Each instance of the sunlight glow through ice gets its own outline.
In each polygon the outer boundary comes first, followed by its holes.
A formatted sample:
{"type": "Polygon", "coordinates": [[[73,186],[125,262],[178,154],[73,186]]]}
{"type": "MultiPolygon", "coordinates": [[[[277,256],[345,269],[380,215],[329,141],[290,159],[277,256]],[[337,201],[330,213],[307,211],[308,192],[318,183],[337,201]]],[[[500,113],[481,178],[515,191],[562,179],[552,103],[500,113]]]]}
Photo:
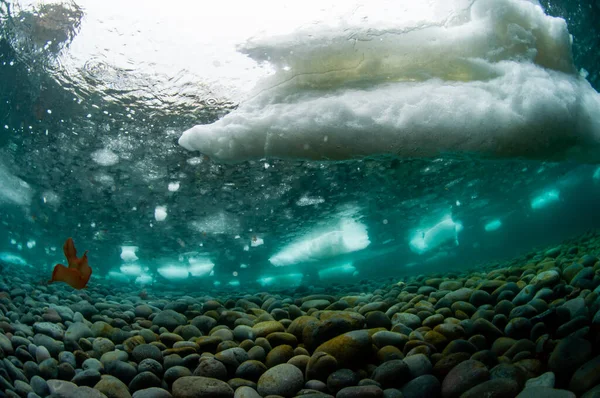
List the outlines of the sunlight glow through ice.
{"type": "Polygon", "coordinates": [[[490,232],[495,231],[501,228],[502,224],[502,222],[501,221],[496,219],[491,221],[486,224],[485,223],[484,229],[486,232],[490,232]]]}
{"type": "Polygon", "coordinates": [[[6,203],[26,206],[31,203],[32,195],[32,189],[25,181],[13,175],[0,163],[0,204],[6,203]]]}
{"type": "Polygon", "coordinates": [[[449,242],[453,242],[458,246],[458,234],[463,228],[461,222],[455,222],[450,215],[444,217],[437,223],[430,227],[415,230],[412,235],[409,245],[412,251],[418,254],[422,254],[433,249],[449,242]]]}
{"type": "Polygon", "coordinates": [[[11,264],[20,266],[24,266],[28,265],[27,261],[20,256],[9,252],[0,252],[0,261],[11,264]]]}
{"type": "Polygon", "coordinates": [[[298,263],[309,262],[316,262],[332,258],[341,255],[361,250],[367,247],[370,243],[366,228],[363,224],[351,219],[344,219],[333,229],[315,232],[307,234],[307,237],[293,242],[271,257],[269,260],[274,266],[286,266],[298,263]]]}
{"type": "Polygon", "coordinates": [[[188,278],[189,274],[189,268],[176,265],[165,265],[158,268],[157,271],[160,275],[169,280],[179,280],[188,278]]]}
{"type": "Polygon", "coordinates": [[[319,278],[323,281],[329,279],[335,279],[344,276],[354,276],[356,269],[352,262],[349,262],[344,264],[332,266],[318,271],[319,278]]]}
{"type": "Polygon", "coordinates": [[[110,150],[108,149],[101,149],[92,153],[91,156],[93,161],[102,166],[111,166],[117,164],[119,161],[119,156],[110,150]]]}
{"type": "Polygon", "coordinates": [[[142,269],[140,265],[138,264],[124,264],[120,266],[120,270],[124,275],[131,276],[140,276],[142,273],[142,269]]]}
{"type": "Polygon", "coordinates": [[[535,197],[531,201],[531,208],[535,210],[543,208],[547,206],[560,200],[560,191],[557,189],[551,189],[535,197]]]}
{"type": "Polygon", "coordinates": [[[121,246],[121,254],[120,256],[122,260],[127,262],[131,261],[135,261],[139,259],[138,258],[136,254],[137,249],[139,248],[136,246],[121,246]]]}
{"type": "Polygon", "coordinates": [[[167,216],[167,211],[166,206],[156,206],[154,214],[156,221],[160,222],[165,220],[167,216]]]}

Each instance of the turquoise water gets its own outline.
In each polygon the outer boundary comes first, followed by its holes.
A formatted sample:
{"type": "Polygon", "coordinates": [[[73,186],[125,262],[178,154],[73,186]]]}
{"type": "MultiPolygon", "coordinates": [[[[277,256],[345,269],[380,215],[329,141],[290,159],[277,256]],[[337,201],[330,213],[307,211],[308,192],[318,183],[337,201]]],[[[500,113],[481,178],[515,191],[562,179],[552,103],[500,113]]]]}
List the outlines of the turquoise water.
{"type": "Polygon", "coordinates": [[[343,29],[320,14],[295,21],[297,26],[274,23],[266,28],[241,24],[243,11],[192,26],[195,11],[185,9],[157,12],[125,9],[118,15],[95,4],[0,1],[0,259],[10,273],[34,272],[50,276],[54,264],[64,262],[61,245],[71,235],[79,251],[88,250],[93,273],[90,283],[184,286],[207,289],[294,286],[393,277],[498,261],[563,241],[600,225],[599,106],[599,2],[544,1],[540,6],[524,1],[461,2],[452,13],[441,3],[431,22],[399,21],[401,12],[373,16],[369,7],[350,14],[339,5],[324,10],[344,22],[343,29]]]}

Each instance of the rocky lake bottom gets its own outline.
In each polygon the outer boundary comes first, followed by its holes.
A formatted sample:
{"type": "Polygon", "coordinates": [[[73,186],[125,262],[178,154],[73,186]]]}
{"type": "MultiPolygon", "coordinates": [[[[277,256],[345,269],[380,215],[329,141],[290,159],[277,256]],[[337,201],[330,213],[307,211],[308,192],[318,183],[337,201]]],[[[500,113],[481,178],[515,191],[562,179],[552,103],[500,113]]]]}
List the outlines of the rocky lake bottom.
{"type": "Polygon", "coordinates": [[[262,292],[202,292],[177,294],[150,288],[146,290],[90,283],[87,289],[77,291],[63,284],[44,285],[38,277],[7,267],[0,277],[0,397],[124,398],[263,397],[351,398],[355,397],[540,398],[600,397],[600,233],[590,232],[575,239],[504,262],[466,269],[342,285],[262,292]]]}

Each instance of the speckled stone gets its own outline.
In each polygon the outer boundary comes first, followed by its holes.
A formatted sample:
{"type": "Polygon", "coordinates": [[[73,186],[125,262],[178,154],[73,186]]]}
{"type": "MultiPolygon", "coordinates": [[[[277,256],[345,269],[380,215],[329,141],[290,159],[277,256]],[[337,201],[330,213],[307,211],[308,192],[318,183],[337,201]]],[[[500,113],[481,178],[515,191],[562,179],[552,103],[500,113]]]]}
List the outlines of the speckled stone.
{"type": "Polygon", "coordinates": [[[279,395],[285,397],[293,397],[304,386],[304,377],[301,371],[296,367],[290,364],[280,364],[268,369],[259,379],[257,385],[258,393],[263,396],[270,395],[279,395]]]}
{"type": "Polygon", "coordinates": [[[232,388],[225,382],[215,379],[197,376],[188,376],[177,379],[173,384],[172,391],[173,398],[193,398],[205,396],[215,398],[233,398],[234,392],[232,388]]]}

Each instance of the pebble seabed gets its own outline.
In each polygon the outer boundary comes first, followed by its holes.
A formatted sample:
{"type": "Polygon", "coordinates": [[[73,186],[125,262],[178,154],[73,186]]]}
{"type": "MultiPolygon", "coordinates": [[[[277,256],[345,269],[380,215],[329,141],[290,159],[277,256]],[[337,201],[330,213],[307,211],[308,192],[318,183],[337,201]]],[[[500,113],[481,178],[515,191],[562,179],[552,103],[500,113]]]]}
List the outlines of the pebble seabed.
{"type": "Polygon", "coordinates": [[[591,232],[572,241],[499,264],[467,271],[406,277],[404,281],[370,281],[358,286],[332,286],[322,289],[247,294],[232,292],[209,296],[189,295],[177,297],[134,291],[99,285],[80,292],[59,284],[45,286],[9,271],[0,278],[0,397],[128,398],[255,397],[444,397],[536,397],[600,397],[600,235],[591,232]]]}

